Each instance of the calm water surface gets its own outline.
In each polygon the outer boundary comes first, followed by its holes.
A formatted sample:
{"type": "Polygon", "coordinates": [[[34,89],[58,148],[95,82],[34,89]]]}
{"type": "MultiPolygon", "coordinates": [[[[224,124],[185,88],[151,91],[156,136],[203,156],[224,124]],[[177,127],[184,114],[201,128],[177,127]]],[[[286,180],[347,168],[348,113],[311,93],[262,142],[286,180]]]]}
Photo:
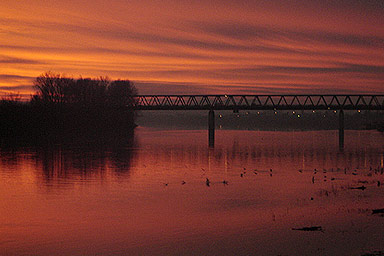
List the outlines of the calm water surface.
{"type": "Polygon", "coordinates": [[[94,143],[24,147],[2,147],[0,151],[0,255],[361,255],[384,251],[384,214],[372,214],[372,210],[384,208],[384,176],[383,172],[384,134],[373,131],[346,131],[344,152],[339,152],[337,131],[281,132],[239,131],[217,131],[215,149],[207,148],[207,130],[154,130],[139,127],[132,142],[113,144],[94,143]],[[321,231],[299,231],[292,228],[321,226],[321,231]]]}

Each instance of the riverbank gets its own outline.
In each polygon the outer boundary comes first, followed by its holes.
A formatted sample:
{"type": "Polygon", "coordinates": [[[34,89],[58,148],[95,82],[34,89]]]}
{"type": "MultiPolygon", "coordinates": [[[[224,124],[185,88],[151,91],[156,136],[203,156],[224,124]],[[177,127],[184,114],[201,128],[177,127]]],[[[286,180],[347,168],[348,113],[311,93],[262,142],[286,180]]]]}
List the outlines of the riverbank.
{"type": "Polygon", "coordinates": [[[35,104],[31,102],[24,103],[20,102],[10,102],[0,101],[0,138],[16,138],[20,140],[29,140],[58,139],[62,138],[69,139],[78,139],[79,137],[102,138],[110,136],[116,136],[121,133],[125,133],[132,130],[136,127],[135,120],[135,113],[131,110],[127,108],[102,106],[96,107],[85,107],[70,105],[51,105],[35,104]]]}

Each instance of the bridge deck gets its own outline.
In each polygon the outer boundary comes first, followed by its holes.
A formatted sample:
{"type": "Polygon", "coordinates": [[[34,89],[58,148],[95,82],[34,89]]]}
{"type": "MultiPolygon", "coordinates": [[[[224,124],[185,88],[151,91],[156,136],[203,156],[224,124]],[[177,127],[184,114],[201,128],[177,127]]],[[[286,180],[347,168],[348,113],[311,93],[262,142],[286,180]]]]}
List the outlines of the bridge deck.
{"type": "Polygon", "coordinates": [[[384,110],[384,95],[137,95],[132,100],[132,107],[137,110],[330,110],[384,110]]]}

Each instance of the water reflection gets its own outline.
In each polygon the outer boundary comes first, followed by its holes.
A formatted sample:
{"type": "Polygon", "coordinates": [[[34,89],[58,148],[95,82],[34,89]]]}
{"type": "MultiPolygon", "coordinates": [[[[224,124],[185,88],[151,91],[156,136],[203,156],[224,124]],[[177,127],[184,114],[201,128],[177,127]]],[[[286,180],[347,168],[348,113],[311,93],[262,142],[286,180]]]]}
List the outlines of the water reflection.
{"type": "Polygon", "coordinates": [[[370,131],[346,131],[345,151],[339,152],[337,131],[293,132],[217,131],[214,149],[207,146],[207,131],[173,131],[138,129],[134,138],[118,139],[113,142],[83,142],[1,147],[0,155],[0,254],[28,254],[32,249],[38,255],[52,255],[59,250],[64,255],[261,255],[362,255],[367,252],[384,250],[384,230],[382,214],[372,214],[373,210],[384,208],[383,134],[370,131]],[[321,227],[322,232],[299,231],[304,227],[321,227]]]}
{"type": "Polygon", "coordinates": [[[303,169],[320,167],[327,168],[368,168],[375,165],[382,166],[383,150],[382,136],[377,132],[377,141],[367,132],[365,137],[359,132],[349,132],[351,139],[344,151],[340,153],[337,143],[337,136],[331,137],[333,132],[299,132],[300,139],[293,133],[275,132],[258,132],[242,131],[243,137],[237,137],[238,134],[228,131],[219,131],[217,146],[213,149],[206,146],[199,141],[195,141],[196,136],[189,130],[190,135],[177,137],[181,142],[169,143],[167,137],[147,140],[143,139],[141,145],[153,153],[140,155],[140,162],[149,165],[153,163],[166,163],[172,166],[181,163],[194,166],[206,166],[210,164],[218,168],[228,167],[228,164],[239,167],[256,168],[260,167],[268,169],[272,167],[276,168],[291,169],[299,168],[303,169]]]}
{"type": "MultiPolygon", "coordinates": [[[[56,185],[71,184],[65,180],[91,181],[107,179],[111,176],[128,178],[134,170],[141,172],[150,169],[155,169],[159,170],[176,168],[187,169],[219,169],[236,171],[243,168],[254,169],[270,169],[311,170],[315,168],[345,168],[349,169],[358,168],[383,168],[383,146],[381,142],[363,145],[368,140],[358,132],[354,140],[341,153],[336,146],[324,138],[324,133],[317,132],[316,136],[310,132],[304,132],[300,134],[301,140],[291,133],[277,132],[271,133],[267,132],[257,133],[245,131],[245,136],[237,137],[238,132],[223,131],[217,135],[223,141],[214,148],[208,147],[195,137],[194,131],[175,131],[171,132],[151,131],[151,136],[146,136],[147,130],[141,130],[140,144],[133,136],[111,141],[77,141],[73,143],[65,144],[32,145],[12,147],[8,144],[2,145],[0,153],[1,170],[5,172],[20,173],[29,173],[33,170],[39,183],[51,186],[56,185]],[[177,140],[172,140],[176,134],[177,140]]],[[[204,135],[200,134],[200,140],[204,140],[204,135]]]]}
{"type": "Polygon", "coordinates": [[[18,174],[34,177],[39,185],[44,185],[53,188],[60,188],[71,187],[74,182],[84,182],[99,181],[111,176],[115,176],[127,178],[131,175],[131,164],[135,154],[135,149],[138,143],[134,139],[133,134],[129,134],[125,137],[119,137],[112,140],[89,138],[82,140],[71,141],[66,143],[56,141],[48,143],[40,143],[36,144],[30,143],[20,143],[16,144],[2,143],[0,150],[0,170],[8,174],[10,178],[18,174]]]}

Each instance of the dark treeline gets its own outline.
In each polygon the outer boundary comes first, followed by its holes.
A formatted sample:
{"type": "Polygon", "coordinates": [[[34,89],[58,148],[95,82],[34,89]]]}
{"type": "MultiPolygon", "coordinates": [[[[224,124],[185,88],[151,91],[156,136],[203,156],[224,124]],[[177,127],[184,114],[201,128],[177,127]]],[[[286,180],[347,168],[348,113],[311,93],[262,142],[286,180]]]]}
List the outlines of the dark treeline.
{"type": "Polygon", "coordinates": [[[75,79],[52,73],[46,73],[36,78],[34,85],[36,92],[28,102],[22,102],[13,97],[3,98],[0,102],[0,115],[1,121],[0,128],[1,138],[9,138],[16,137],[29,138],[33,139],[66,137],[68,136],[73,137],[95,136],[105,135],[114,136],[120,133],[127,133],[132,131],[135,126],[135,114],[133,110],[128,107],[132,104],[133,96],[137,95],[137,90],[129,80],[118,80],[112,81],[107,78],[100,78],[96,79],[84,78],[75,79]]]}

